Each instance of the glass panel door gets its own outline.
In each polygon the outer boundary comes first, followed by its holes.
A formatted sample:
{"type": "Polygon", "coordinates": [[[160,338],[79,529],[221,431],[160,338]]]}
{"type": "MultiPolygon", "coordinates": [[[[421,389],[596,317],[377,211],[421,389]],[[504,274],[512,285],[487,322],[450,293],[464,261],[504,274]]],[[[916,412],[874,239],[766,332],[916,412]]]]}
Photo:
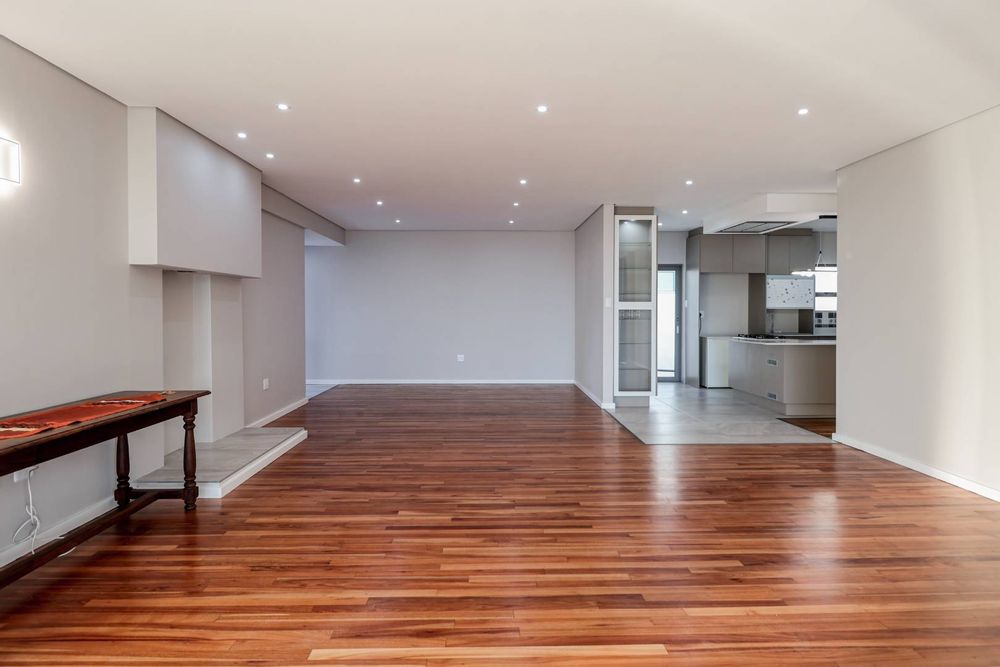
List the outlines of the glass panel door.
{"type": "Polygon", "coordinates": [[[651,360],[652,356],[652,311],[645,309],[623,309],[619,311],[618,332],[619,351],[618,356],[618,390],[623,391],[634,391],[639,392],[650,391],[652,384],[651,360]]]}
{"type": "Polygon", "coordinates": [[[654,299],[652,295],[653,275],[653,261],[652,250],[654,222],[649,219],[619,219],[618,224],[618,290],[618,302],[650,302],[654,299]]]}

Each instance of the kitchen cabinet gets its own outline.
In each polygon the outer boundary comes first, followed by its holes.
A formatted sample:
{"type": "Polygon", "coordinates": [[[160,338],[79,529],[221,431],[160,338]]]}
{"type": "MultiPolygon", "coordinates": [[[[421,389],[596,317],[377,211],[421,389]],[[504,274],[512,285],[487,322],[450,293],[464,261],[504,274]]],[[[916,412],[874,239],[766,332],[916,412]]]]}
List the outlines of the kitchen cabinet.
{"type": "Polygon", "coordinates": [[[837,266],[837,232],[819,232],[816,234],[817,244],[817,253],[821,263],[819,264],[837,266]]]}
{"type": "Polygon", "coordinates": [[[733,235],[733,262],[732,273],[766,273],[766,237],[762,235],[733,235]]]}
{"type": "Polygon", "coordinates": [[[700,236],[695,246],[699,256],[699,268],[701,273],[764,273],[766,258],[766,238],[758,235],[706,234],[700,236]]]}
{"type": "Polygon", "coordinates": [[[805,235],[767,236],[767,275],[787,275],[797,271],[813,270],[816,266],[817,252],[817,245],[815,237],[811,235],[805,235]]]}
{"type": "Polygon", "coordinates": [[[767,269],[766,273],[770,275],[786,275],[790,273],[790,237],[786,236],[769,236],[767,238],[766,250],[767,260],[766,265],[767,269]]]}
{"type": "Polygon", "coordinates": [[[728,388],[730,384],[729,375],[731,338],[722,336],[701,337],[700,343],[701,385],[706,388],[728,388]]]}
{"type": "Polygon", "coordinates": [[[711,234],[703,236],[701,243],[701,273],[733,273],[733,235],[711,234]]]}
{"type": "Polygon", "coordinates": [[[699,316],[701,308],[700,301],[700,285],[702,277],[700,271],[700,243],[703,235],[700,234],[688,237],[687,241],[685,271],[685,278],[683,285],[685,295],[683,309],[684,343],[683,347],[684,361],[682,368],[684,373],[684,383],[698,388],[700,382],[699,346],[694,343],[699,340],[701,319],[699,316]]]}
{"type": "Polygon", "coordinates": [[[831,416],[835,414],[836,391],[836,344],[832,341],[767,341],[740,340],[732,342],[730,348],[729,381],[732,388],[753,397],[755,401],[788,416],[814,415],[831,416]]]}
{"type": "Polygon", "coordinates": [[[815,269],[817,261],[817,246],[815,237],[812,234],[807,236],[793,236],[789,237],[790,241],[789,248],[789,266],[790,272],[801,271],[811,271],[815,269]]]}

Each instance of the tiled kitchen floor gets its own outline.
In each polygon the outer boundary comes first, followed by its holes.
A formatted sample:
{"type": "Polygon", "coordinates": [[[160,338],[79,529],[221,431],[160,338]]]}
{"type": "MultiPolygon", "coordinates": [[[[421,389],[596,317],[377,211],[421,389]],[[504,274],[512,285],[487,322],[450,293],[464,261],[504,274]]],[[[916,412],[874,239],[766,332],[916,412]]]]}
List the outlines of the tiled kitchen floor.
{"type": "Polygon", "coordinates": [[[610,413],[624,426],[646,444],[830,444],[831,440],[779,420],[779,413],[758,406],[742,398],[732,389],[698,389],[682,383],[660,383],[659,395],[650,400],[650,408],[618,408],[610,413]]]}

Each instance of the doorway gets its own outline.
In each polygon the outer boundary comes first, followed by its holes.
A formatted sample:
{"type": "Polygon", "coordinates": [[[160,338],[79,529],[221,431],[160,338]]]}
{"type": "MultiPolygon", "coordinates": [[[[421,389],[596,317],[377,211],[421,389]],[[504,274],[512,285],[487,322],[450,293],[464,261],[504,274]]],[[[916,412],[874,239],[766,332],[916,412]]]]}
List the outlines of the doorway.
{"type": "Polygon", "coordinates": [[[681,378],[681,336],[682,292],[681,285],[683,266],[662,264],[658,266],[657,281],[657,345],[656,349],[657,359],[657,382],[679,382],[681,378]]]}

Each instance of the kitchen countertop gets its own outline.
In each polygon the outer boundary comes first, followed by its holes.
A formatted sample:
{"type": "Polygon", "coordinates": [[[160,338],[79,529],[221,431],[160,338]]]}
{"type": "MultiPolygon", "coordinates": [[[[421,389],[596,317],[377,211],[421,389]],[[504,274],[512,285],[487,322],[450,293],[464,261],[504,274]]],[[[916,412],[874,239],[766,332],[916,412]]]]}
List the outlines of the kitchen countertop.
{"type": "Polygon", "coordinates": [[[733,337],[729,339],[735,342],[762,345],[811,346],[836,346],[837,340],[821,340],[804,338],[792,339],[757,339],[733,337]]]}

